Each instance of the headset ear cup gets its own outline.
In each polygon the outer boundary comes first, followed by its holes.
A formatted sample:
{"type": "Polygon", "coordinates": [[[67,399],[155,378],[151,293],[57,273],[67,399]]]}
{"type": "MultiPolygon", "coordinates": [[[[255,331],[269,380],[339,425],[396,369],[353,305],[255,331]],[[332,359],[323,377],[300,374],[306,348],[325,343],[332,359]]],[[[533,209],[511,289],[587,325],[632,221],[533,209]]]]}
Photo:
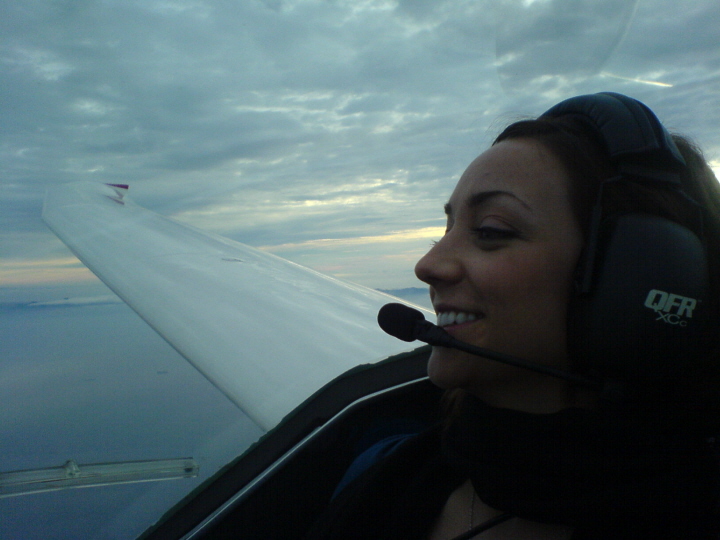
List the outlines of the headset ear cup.
{"type": "Polygon", "coordinates": [[[707,319],[709,286],[707,264],[703,245],[699,238],[688,229],[667,219],[652,215],[636,213],[607,218],[601,226],[591,291],[573,299],[569,313],[570,352],[579,371],[628,383],[638,382],[665,381],[678,369],[682,369],[683,358],[692,359],[703,340],[707,319]]]}

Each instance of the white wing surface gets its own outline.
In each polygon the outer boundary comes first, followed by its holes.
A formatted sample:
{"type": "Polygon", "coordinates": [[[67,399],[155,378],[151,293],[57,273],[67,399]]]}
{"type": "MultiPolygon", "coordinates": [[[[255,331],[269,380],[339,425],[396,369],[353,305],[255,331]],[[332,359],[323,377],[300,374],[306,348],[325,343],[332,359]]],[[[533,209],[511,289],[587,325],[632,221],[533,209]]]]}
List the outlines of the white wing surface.
{"type": "Polygon", "coordinates": [[[42,218],[79,259],[265,431],[277,425],[282,418],[319,388],[355,365],[374,362],[413,347],[384,334],[375,323],[379,307],[395,298],[364,287],[345,283],[254,248],[184,225],[136,205],[125,196],[126,187],[80,182],[51,188],[46,195],[42,218]]]}

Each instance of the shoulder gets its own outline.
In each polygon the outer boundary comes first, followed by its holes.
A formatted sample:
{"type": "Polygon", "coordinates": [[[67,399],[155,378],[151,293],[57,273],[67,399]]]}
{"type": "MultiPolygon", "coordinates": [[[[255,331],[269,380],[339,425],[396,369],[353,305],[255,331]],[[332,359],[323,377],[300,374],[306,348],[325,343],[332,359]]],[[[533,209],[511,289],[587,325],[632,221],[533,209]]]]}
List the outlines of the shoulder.
{"type": "Polygon", "coordinates": [[[416,429],[410,430],[385,436],[379,440],[370,444],[366,449],[360,452],[348,468],[333,494],[333,498],[339,494],[343,489],[366,471],[370,469],[376,464],[393,454],[401,448],[413,452],[417,446],[421,445],[422,441],[432,436],[435,430],[431,429],[423,431],[416,429]]]}
{"type": "Polygon", "coordinates": [[[387,437],[377,442],[358,455],[347,470],[337,487],[333,495],[333,498],[349,484],[367,470],[397,449],[403,443],[416,436],[416,433],[405,433],[387,437]]]}

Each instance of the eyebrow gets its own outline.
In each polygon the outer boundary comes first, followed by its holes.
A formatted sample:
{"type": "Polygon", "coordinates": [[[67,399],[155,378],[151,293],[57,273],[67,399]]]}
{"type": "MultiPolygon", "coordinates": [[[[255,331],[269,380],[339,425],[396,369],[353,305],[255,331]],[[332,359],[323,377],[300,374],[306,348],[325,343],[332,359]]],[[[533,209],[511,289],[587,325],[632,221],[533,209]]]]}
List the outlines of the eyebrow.
{"type": "MultiPolygon", "coordinates": [[[[532,210],[526,203],[511,192],[500,190],[495,190],[491,191],[486,191],[477,193],[473,195],[468,199],[467,204],[468,208],[472,209],[482,205],[495,198],[505,196],[511,197],[517,201],[528,210],[532,210]]],[[[445,214],[449,216],[452,214],[452,207],[449,202],[444,205],[445,214]]]]}

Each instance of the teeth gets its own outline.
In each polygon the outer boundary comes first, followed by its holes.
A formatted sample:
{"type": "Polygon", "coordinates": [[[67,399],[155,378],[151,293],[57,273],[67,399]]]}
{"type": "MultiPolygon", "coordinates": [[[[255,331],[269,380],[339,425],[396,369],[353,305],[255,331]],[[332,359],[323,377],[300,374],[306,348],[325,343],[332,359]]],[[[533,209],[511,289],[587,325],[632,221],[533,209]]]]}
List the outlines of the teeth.
{"type": "Polygon", "coordinates": [[[454,324],[461,324],[465,322],[471,322],[477,320],[478,316],[472,313],[449,311],[451,312],[442,312],[437,315],[437,325],[442,327],[447,326],[454,324]]]}

